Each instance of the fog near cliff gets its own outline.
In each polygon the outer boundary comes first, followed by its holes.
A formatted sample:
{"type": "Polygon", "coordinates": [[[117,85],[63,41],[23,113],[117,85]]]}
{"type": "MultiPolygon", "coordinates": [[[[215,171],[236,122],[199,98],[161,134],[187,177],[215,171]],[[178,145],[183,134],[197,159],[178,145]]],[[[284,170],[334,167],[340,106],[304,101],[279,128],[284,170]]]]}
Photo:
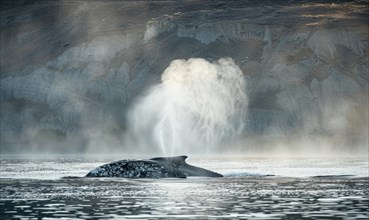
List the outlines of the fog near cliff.
{"type": "Polygon", "coordinates": [[[1,153],[31,153],[142,154],[214,154],[247,155],[260,154],[277,155],[368,154],[368,1],[337,1],[329,5],[323,1],[280,1],[276,3],[264,1],[218,2],[193,1],[189,2],[148,1],[1,1],[1,84],[0,109],[1,153]],[[222,78],[233,71],[238,78],[235,82],[204,77],[204,73],[222,78]],[[177,89],[164,89],[168,77],[177,82],[177,89]],[[167,119],[161,120],[166,106],[173,107],[167,119]],[[189,65],[190,60],[201,60],[201,65],[189,65]],[[188,80],[177,80],[182,76],[188,76],[188,80]],[[172,66],[181,62],[177,70],[172,66]],[[228,64],[220,64],[226,58],[228,64]],[[180,87],[181,95],[175,93],[180,87]]]}

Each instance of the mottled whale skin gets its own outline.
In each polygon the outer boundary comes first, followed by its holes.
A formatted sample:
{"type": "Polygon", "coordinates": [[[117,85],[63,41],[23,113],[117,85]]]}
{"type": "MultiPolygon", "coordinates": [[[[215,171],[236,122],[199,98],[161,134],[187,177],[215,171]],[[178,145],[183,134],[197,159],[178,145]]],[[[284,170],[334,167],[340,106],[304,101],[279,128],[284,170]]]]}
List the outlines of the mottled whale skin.
{"type": "Polygon", "coordinates": [[[198,167],[190,165],[185,162],[188,156],[178,156],[174,157],[160,157],[144,160],[122,160],[103,165],[96,168],[90,171],[85,177],[110,177],[133,178],[185,178],[189,176],[216,177],[224,177],[221,174],[208,170],[198,167]]]}

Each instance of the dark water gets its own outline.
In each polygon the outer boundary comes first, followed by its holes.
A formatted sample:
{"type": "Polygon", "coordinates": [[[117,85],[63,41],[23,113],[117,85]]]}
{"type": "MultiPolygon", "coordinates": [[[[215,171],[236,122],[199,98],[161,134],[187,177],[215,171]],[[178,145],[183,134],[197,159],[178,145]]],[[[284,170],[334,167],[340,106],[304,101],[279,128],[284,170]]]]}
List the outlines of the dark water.
{"type": "Polygon", "coordinates": [[[68,159],[60,160],[43,160],[39,161],[7,158],[1,160],[0,199],[0,207],[1,219],[23,218],[28,219],[52,218],[57,219],[106,219],[110,218],[127,219],[150,219],[155,218],[171,219],[175,218],[190,219],[232,219],[236,218],[247,219],[368,219],[369,193],[369,178],[363,170],[367,165],[366,161],[341,159],[335,162],[314,161],[315,166],[311,167],[311,160],[292,160],[288,162],[280,162],[277,166],[279,172],[292,175],[284,175],[266,176],[273,173],[271,168],[264,168],[274,162],[260,159],[234,160],[220,162],[216,160],[202,160],[194,161],[194,165],[202,164],[207,168],[229,174],[224,178],[154,179],[102,179],[70,178],[64,176],[82,176],[91,168],[104,161],[68,159]],[[236,167],[242,168],[246,166],[254,167],[263,164],[265,173],[252,173],[234,171],[236,167]],[[317,174],[315,177],[294,173],[295,168],[309,174],[317,174]],[[332,173],[339,172],[343,175],[325,175],[328,171],[332,173]],[[305,167],[310,172],[304,171],[302,164],[310,164],[305,167]],[[353,166],[357,168],[356,172],[352,171],[353,166]],[[29,173],[34,174],[32,179],[29,173]],[[349,172],[356,173],[351,176],[349,172]],[[361,173],[357,171],[362,169],[361,173]]]}

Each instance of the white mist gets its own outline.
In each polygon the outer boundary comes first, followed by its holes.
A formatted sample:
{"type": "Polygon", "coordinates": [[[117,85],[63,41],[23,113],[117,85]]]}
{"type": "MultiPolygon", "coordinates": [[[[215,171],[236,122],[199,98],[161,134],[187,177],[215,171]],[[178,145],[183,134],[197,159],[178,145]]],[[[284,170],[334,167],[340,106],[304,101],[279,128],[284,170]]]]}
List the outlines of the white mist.
{"type": "Polygon", "coordinates": [[[201,153],[209,152],[224,142],[236,137],[241,133],[245,125],[248,100],[246,93],[246,81],[240,68],[229,58],[223,58],[214,63],[198,58],[192,58],[188,60],[173,60],[162,76],[162,83],[153,87],[149,94],[138,101],[132,108],[128,115],[131,132],[140,145],[146,148],[156,147],[160,148],[163,154],[167,156],[176,154],[201,153]]]}

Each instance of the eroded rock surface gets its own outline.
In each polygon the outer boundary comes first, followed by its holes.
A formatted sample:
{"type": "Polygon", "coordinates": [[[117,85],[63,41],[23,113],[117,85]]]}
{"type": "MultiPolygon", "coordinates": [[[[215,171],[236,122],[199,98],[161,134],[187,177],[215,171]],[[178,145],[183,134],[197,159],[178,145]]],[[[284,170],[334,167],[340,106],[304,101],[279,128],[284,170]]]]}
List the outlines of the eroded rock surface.
{"type": "MultiPolygon", "coordinates": [[[[159,82],[161,74],[172,60],[199,57],[214,60],[224,57],[231,57],[242,70],[248,82],[247,93],[250,101],[247,120],[246,136],[261,136],[270,137],[295,135],[299,136],[322,135],[329,137],[345,137],[349,144],[359,145],[368,141],[368,4],[364,1],[337,1],[328,4],[323,1],[258,1],[210,2],[196,1],[186,2],[126,1],[33,1],[1,1],[1,148],[8,152],[34,142],[39,146],[39,140],[52,139],[55,144],[63,143],[57,150],[63,151],[70,148],[62,146],[72,145],[85,146],[92,139],[104,142],[120,143],[125,129],[125,114],[135,97],[142,94],[152,85],[159,82]]],[[[75,150],[84,151],[83,147],[75,150]]]]}

